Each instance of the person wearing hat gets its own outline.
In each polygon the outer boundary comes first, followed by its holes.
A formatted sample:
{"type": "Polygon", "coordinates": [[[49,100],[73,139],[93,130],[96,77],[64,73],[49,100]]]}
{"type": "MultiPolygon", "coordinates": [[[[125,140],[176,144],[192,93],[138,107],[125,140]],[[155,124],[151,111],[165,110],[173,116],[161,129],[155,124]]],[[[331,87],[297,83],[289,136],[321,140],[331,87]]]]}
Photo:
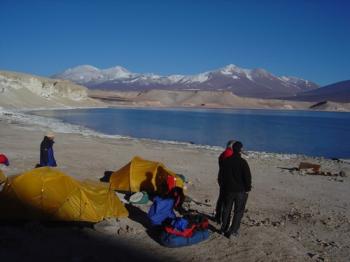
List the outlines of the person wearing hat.
{"type": "Polygon", "coordinates": [[[41,143],[40,148],[40,166],[49,166],[53,167],[57,166],[56,160],[55,160],[53,148],[54,140],[54,135],[52,132],[48,132],[41,143]]]}
{"type": "Polygon", "coordinates": [[[248,199],[248,193],[251,189],[251,174],[249,166],[246,160],[241,157],[241,152],[244,145],[238,141],[232,145],[233,155],[223,160],[221,165],[222,173],[222,179],[221,184],[223,196],[223,207],[221,233],[225,235],[229,239],[234,236],[238,236],[241,220],[243,216],[247,199],[248,199]],[[231,212],[234,204],[234,215],[231,224],[231,212]]]}
{"type": "Polygon", "coordinates": [[[9,161],[5,154],[0,154],[0,164],[2,164],[6,166],[9,166],[9,161]]]}

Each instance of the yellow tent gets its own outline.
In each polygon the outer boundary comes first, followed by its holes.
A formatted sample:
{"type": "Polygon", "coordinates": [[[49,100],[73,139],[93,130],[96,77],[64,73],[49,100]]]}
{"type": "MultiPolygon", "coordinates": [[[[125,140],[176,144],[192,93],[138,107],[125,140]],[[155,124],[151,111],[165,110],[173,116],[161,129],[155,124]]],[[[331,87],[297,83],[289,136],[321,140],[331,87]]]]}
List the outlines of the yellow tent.
{"type": "Polygon", "coordinates": [[[162,163],[146,160],[136,156],[126,165],[119,170],[112,173],[110,180],[110,187],[113,189],[123,191],[137,192],[141,191],[152,192],[164,190],[162,186],[166,183],[168,175],[175,177],[176,186],[183,188],[183,183],[182,179],[173,172],[165,167],[162,163]]]}
{"type": "Polygon", "coordinates": [[[2,170],[0,170],[0,184],[1,184],[6,181],[6,177],[2,170]]]}
{"type": "Polygon", "coordinates": [[[128,212],[114,192],[107,187],[98,182],[80,182],[68,176],[56,168],[42,167],[25,172],[19,175],[8,177],[0,194],[0,219],[33,219],[63,221],[74,221],[97,222],[109,217],[124,217],[128,216],[128,212]]]}

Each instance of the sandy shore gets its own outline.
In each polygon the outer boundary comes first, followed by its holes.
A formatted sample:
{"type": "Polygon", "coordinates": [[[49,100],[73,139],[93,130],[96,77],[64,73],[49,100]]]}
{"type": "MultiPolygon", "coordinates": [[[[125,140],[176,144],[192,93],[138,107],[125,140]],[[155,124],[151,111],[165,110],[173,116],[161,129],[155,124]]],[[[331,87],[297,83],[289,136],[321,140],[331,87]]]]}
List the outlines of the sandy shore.
{"type": "MultiPolygon", "coordinates": [[[[151,260],[188,261],[350,261],[350,201],[349,184],[350,162],[294,155],[284,155],[251,152],[246,158],[251,168],[253,179],[253,189],[249,196],[240,236],[237,240],[231,241],[215,232],[218,226],[211,221],[211,228],[213,232],[208,240],[197,245],[183,248],[173,249],[162,247],[145,226],[145,212],[149,206],[129,206],[130,217],[119,221],[110,220],[91,227],[68,226],[39,223],[12,224],[0,223],[0,257],[8,261],[100,261],[107,258],[113,261],[151,260]],[[321,169],[333,173],[345,172],[348,177],[332,177],[307,175],[287,169],[299,166],[300,161],[307,161],[321,165],[321,169]]],[[[86,178],[98,180],[106,170],[117,170],[137,155],[146,159],[160,161],[177,173],[184,174],[191,182],[186,193],[201,202],[207,201],[212,207],[191,204],[190,208],[209,215],[213,212],[218,192],[216,180],[218,168],[217,160],[220,150],[193,147],[189,145],[180,145],[120,138],[104,138],[89,134],[81,135],[78,128],[76,133],[61,133],[59,128],[55,126],[56,136],[55,153],[59,168],[76,178],[82,179],[86,178]]],[[[31,168],[39,161],[39,146],[45,131],[45,127],[17,119],[0,116],[0,151],[9,157],[11,165],[3,170],[9,176],[31,168]]]]}

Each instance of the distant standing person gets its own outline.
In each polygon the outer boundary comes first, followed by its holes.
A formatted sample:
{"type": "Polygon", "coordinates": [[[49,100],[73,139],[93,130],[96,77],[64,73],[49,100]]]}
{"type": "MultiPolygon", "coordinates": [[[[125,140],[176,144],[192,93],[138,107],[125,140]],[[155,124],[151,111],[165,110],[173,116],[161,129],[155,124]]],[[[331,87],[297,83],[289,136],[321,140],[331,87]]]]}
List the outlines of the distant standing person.
{"type": "Polygon", "coordinates": [[[53,147],[54,141],[54,135],[52,132],[48,132],[41,143],[40,148],[40,166],[49,166],[53,167],[57,166],[56,161],[54,155],[53,147]]]}
{"type": "Polygon", "coordinates": [[[247,199],[248,199],[248,193],[251,189],[251,174],[249,166],[246,160],[241,157],[241,151],[244,145],[238,141],[233,144],[232,148],[234,153],[233,155],[223,160],[221,168],[222,168],[222,181],[223,205],[223,209],[221,233],[223,233],[227,238],[231,238],[233,236],[238,236],[241,220],[243,216],[247,199]],[[231,224],[231,212],[234,204],[234,216],[231,224]]]}
{"type": "Polygon", "coordinates": [[[217,181],[219,186],[219,196],[216,204],[215,217],[217,224],[221,224],[222,222],[223,199],[222,184],[222,162],[227,158],[233,155],[233,150],[232,148],[233,144],[237,141],[233,140],[229,140],[226,145],[226,149],[221,153],[218,159],[219,168],[217,181]]]}

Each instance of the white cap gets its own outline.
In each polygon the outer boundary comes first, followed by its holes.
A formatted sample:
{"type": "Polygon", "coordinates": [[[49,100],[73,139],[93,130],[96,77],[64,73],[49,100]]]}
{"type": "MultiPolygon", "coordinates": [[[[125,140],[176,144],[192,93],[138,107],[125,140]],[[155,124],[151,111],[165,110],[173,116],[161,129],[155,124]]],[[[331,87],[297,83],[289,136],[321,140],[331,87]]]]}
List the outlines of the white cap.
{"type": "Polygon", "coordinates": [[[55,136],[53,132],[50,131],[46,133],[46,136],[50,138],[54,138],[55,136]]]}

